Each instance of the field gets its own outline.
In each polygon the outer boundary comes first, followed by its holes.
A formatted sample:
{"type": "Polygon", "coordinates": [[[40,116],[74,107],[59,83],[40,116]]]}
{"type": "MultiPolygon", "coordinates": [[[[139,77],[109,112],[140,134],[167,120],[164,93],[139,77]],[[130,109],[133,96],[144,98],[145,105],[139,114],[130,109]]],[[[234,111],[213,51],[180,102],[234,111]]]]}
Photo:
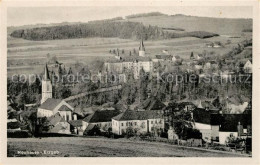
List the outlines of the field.
{"type": "MultiPolygon", "coordinates": [[[[57,56],[59,62],[65,63],[66,67],[71,66],[77,62],[81,62],[85,65],[88,65],[91,70],[91,65],[94,65],[93,61],[104,61],[107,59],[114,58],[112,54],[108,51],[117,49],[121,50],[124,49],[125,55],[129,55],[129,51],[133,54],[133,48],[138,52],[139,41],[115,38],[90,38],[70,39],[62,40],[40,41],[32,41],[8,37],[8,50],[7,54],[8,68],[8,76],[15,74],[38,74],[42,72],[43,65],[46,63],[46,55],[48,54],[57,56]]],[[[191,52],[197,53],[201,53],[205,50],[209,52],[213,51],[217,54],[224,54],[230,50],[235,45],[239,42],[251,36],[251,34],[247,32],[247,36],[242,36],[239,38],[231,38],[227,36],[222,36],[206,39],[202,39],[191,37],[180,38],[164,40],[145,41],[146,54],[151,57],[157,54],[162,54],[162,50],[168,50],[173,55],[180,55],[184,59],[189,58],[191,52]],[[231,44],[226,46],[223,48],[207,48],[204,44],[214,41],[219,41],[223,43],[227,43],[227,40],[231,40],[231,44]]]]}
{"type": "Polygon", "coordinates": [[[179,28],[183,29],[188,32],[193,31],[204,31],[216,33],[222,35],[235,35],[239,34],[244,30],[242,29],[252,28],[252,19],[234,19],[218,18],[200,17],[192,16],[178,15],[168,16],[162,15],[164,16],[157,16],[143,17],[133,18],[125,20],[120,20],[122,21],[141,22],[145,25],[149,25],[156,26],[164,28],[179,28]]]}
{"type": "Polygon", "coordinates": [[[52,156],[57,157],[240,157],[244,155],[225,152],[219,151],[212,151],[201,149],[189,148],[176,146],[168,144],[154,142],[132,141],[125,139],[117,139],[95,138],[73,137],[54,137],[50,138],[42,138],[40,139],[36,138],[14,139],[8,139],[8,157],[19,156],[28,156],[26,157],[35,156],[48,157],[52,156]],[[22,155],[24,154],[18,154],[18,151],[37,151],[40,153],[37,155],[31,154],[22,155]],[[54,154],[48,153],[44,154],[44,150],[47,151],[59,151],[54,154]]]}

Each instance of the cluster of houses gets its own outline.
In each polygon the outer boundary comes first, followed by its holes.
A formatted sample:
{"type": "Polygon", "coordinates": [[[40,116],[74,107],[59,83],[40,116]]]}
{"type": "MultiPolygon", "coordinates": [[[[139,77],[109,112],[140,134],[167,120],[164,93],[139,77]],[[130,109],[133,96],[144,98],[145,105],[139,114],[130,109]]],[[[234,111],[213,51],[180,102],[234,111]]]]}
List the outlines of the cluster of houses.
{"type": "MultiPolygon", "coordinates": [[[[150,96],[135,109],[137,110],[118,110],[106,108],[95,111],[94,112],[83,117],[76,112],[73,106],[72,106],[64,100],[56,99],[52,98],[50,91],[52,91],[52,87],[50,78],[48,74],[48,68],[46,64],[42,87],[42,99],[41,104],[38,108],[37,113],[37,117],[39,121],[39,125],[42,118],[46,117],[48,121],[49,127],[46,133],[52,133],[73,134],[82,135],[86,134],[94,129],[98,129],[102,132],[111,132],[117,135],[126,135],[127,129],[131,128],[136,134],[140,134],[153,133],[158,136],[163,132],[167,131],[166,128],[173,132],[173,129],[169,129],[169,119],[167,115],[166,105],[157,99],[156,96],[150,96]]],[[[209,142],[216,141],[221,144],[225,144],[227,137],[231,136],[244,138],[251,136],[252,119],[248,103],[241,111],[243,113],[226,114],[222,114],[222,112],[213,101],[199,101],[198,103],[186,102],[180,102],[184,110],[190,112],[193,120],[193,127],[201,132],[203,140],[209,142]]],[[[170,139],[179,138],[173,133],[169,132],[168,134],[170,139]]]]}
{"type": "MultiPolygon", "coordinates": [[[[129,56],[123,55],[125,56],[120,56],[119,51],[116,52],[115,58],[108,60],[104,63],[104,68],[101,74],[104,75],[114,73],[112,74],[117,74],[120,79],[119,82],[127,82],[125,73],[130,72],[134,74],[134,79],[139,79],[140,71],[142,70],[153,75],[157,71],[156,66],[160,63],[168,67],[173,66],[181,66],[181,69],[186,72],[199,74],[201,77],[205,74],[212,74],[212,72],[220,76],[225,77],[230,76],[235,73],[234,70],[237,70],[237,72],[243,71],[245,73],[252,73],[252,60],[248,60],[243,63],[236,64],[235,69],[230,69],[231,63],[227,62],[223,62],[220,64],[215,60],[211,59],[211,60],[207,59],[201,54],[192,52],[189,59],[184,61],[179,55],[171,55],[168,50],[163,50],[161,54],[155,55],[154,57],[146,55],[143,40],[141,40],[139,48],[139,56],[133,56],[129,55],[129,56]]],[[[219,45],[213,43],[213,46],[216,47],[215,45],[219,45]]]]}
{"type": "MultiPolygon", "coordinates": [[[[37,124],[43,124],[41,119],[46,118],[48,122],[48,128],[45,133],[51,133],[72,134],[83,135],[95,129],[98,129],[102,132],[111,132],[118,135],[124,135],[130,127],[136,134],[153,133],[158,136],[163,132],[168,132],[168,139],[178,139],[178,137],[170,126],[169,116],[166,115],[170,113],[165,109],[166,105],[159,100],[154,96],[150,96],[133,111],[128,108],[120,110],[111,109],[107,108],[98,110],[90,114],[83,116],[76,111],[74,107],[64,100],[56,99],[52,98],[52,81],[50,77],[50,73],[46,64],[42,81],[42,96],[41,103],[37,110],[37,124]]],[[[231,136],[245,138],[251,136],[252,118],[250,108],[249,101],[237,104],[233,104],[229,102],[228,106],[233,110],[231,114],[223,114],[221,109],[212,101],[200,101],[196,103],[184,101],[180,103],[185,111],[189,111],[191,114],[193,122],[193,127],[201,132],[203,140],[209,142],[216,141],[221,144],[225,144],[226,139],[231,136]]],[[[154,59],[146,56],[143,41],[141,41],[139,49],[139,56],[135,56],[121,57],[118,53],[114,62],[105,62],[105,72],[110,73],[112,72],[123,73],[127,70],[131,70],[134,74],[134,76],[137,80],[141,70],[148,72],[154,71],[153,64],[162,61],[170,61],[182,64],[182,59],[178,56],[169,55],[166,50],[164,55],[156,55],[154,59]]],[[[252,73],[252,64],[249,60],[244,66],[245,70],[252,73]]],[[[204,67],[210,68],[213,66],[218,65],[212,61],[205,63],[204,67]]],[[[200,54],[192,55],[191,59],[197,61],[203,58],[200,54]]],[[[199,64],[194,66],[201,69],[199,64]]],[[[9,109],[12,110],[10,102],[9,109]]],[[[15,122],[11,120],[8,122],[15,122]]]]}

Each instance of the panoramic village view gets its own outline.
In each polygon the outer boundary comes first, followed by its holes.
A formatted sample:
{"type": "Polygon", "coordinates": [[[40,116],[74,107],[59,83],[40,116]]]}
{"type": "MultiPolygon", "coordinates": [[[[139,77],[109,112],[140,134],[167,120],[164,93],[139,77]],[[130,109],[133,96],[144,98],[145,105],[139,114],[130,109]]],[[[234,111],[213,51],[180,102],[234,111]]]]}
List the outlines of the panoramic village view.
{"type": "Polygon", "coordinates": [[[252,28],[253,19],[249,18],[218,18],[175,14],[171,15],[155,11],[156,12],[136,13],[121,17],[119,12],[119,17],[93,20],[86,22],[72,22],[32,24],[8,27],[7,50],[7,115],[8,157],[131,157],[250,157],[252,153],[252,28]]]}

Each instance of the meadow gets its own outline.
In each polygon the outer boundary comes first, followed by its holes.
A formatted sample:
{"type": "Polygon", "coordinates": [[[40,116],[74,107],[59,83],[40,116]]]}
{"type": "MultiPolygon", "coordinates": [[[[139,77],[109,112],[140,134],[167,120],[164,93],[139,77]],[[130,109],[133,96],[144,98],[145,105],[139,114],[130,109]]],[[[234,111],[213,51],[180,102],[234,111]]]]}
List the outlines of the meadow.
{"type": "MultiPolygon", "coordinates": [[[[38,74],[42,72],[43,65],[46,63],[46,54],[54,55],[57,57],[59,62],[64,63],[68,67],[79,61],[85,65],[91,65],[95,61],[99,60],[104,61],[108,59],[113,58],[114,54],[108,52],[118,49],[121,51],[124,50],[126,56],[131,51],[132,54],[134,48],[138,53],[139,41],[133,40],[114,38],[88,38],[72,39],[60,40],[38,41],[32,41],[8,37],[8,54],[7,58],[8,64],[8,76],[15,74],[25,74],[34,73],[38,74]]],[[[245,39],[245,37],[235,38],[231,38],[224,36],[219,36],[207,39],[202,39],[191,37],[178,38],[166,40],[162,40],[144,41],[146,50],[146,54],[152,58],[158,54],[163,54],[162,51],[167,50],[173,55],[179,55],[184,59],[188,59],[191,52],[197,53],[201,53],[205,50],[209,52],[214,51],[216,55],[226,54],[231,48],[239,42],[245,39]],[[209,48],[205,46],[205,44],[213,41],[220,41],[226,44],[227,40],[231,40],[231,44],[226,46],[223,48],[209,48]]]]}
{"type": "Polygon", "coordinates": [[[10,138],[8,140],[8,157],[21,157],[19,156],[28,157],[90,157],[242,157],[247,155],[236,154],[229,152],[218,151],[208,150],[196,148],[190,148],[156,142],[133,141],[126,139],[117,139],[81,137],[50,137],[48,138],[22,138],[18,139],[10,138]],[[35,155],[29,155],[31,154],[23,155],[18,153],[18,151],[36,151],[41,154],[35,155]],[[44,151],[56,151],[55,154],[45,154],[44,151]]]}

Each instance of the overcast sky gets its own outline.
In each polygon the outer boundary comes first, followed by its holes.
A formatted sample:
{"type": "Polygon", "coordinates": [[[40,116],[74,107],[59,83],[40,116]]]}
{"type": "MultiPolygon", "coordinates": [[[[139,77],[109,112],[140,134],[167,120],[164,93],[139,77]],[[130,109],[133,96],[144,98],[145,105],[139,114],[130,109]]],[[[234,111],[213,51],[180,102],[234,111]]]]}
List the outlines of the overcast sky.
{"type": "Polygon", "coordinates": [[[252,18],[253,15],[252,8],[243,6],[238,7],[178,7],[174,6],[166,7],[141,7],[136,7],[18,7],[20,8],[9,7],[7,11],[7,26],[16,26],[33,24],[42,23],[44,24],[49,23],[72,22],[86,22],[91,20],[95,20],[106,19],[121,16],[123,17],[132,14],[152,12],[156,11],[171,15],[176,14],[182,14],[196,16],[201,16],[223,18],[252,18]]]}

